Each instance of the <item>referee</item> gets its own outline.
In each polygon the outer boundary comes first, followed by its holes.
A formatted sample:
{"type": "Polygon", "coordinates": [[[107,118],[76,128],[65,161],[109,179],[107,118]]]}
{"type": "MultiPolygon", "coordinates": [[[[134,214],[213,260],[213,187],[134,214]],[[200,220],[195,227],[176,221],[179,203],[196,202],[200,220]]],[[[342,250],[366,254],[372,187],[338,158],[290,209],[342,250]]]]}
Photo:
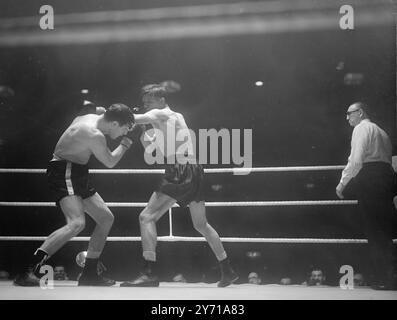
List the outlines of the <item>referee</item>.
{"type": "Polygon", "coordinates": [[[362,220],[364,231],[368,239],[370,261],[373,279],[371,287],[377,290],[396,290],[396,284],[393,278],[393,258],[394,254],[393,239],[396,230],[395,217],[396,213],[393,203],[393,192],[394,180],[392,165],[392,145],[387,133],[374,123],[370,121],[368,113],[368,106],[360,101],[349,106],[346,117],[350,125],[354,128],[351,141],[351,151],[347,164],[342,173],[340,181],[336,188],[336,194],[340,198],[354,194],[358,200],[359,210],[362,220]]]}

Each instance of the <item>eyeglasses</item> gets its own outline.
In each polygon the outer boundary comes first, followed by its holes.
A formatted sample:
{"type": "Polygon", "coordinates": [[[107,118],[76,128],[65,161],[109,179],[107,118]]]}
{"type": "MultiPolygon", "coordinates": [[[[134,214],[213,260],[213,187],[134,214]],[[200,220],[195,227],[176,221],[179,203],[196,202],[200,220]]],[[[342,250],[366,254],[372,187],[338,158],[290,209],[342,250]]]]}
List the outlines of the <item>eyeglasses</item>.
{"type": "Polygon", "coordinates": [[[360,109],[356,109],[358,110],[348,111],[347,110],[346,115],[349,116],[353,113],[362,110],[360,109]]]}

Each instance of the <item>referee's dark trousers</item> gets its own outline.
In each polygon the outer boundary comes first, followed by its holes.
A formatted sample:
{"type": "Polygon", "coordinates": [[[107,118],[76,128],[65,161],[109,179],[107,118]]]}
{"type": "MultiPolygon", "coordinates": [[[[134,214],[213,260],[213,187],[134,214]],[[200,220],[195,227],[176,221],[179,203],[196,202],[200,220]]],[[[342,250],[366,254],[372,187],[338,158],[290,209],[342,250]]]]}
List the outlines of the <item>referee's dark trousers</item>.
{"type": "Polygon", "coordinates": [[[396,212],[393,204],[394,182],[395,184],[393,170],[390,164],[383,162],[372,162],[368,163],[364,163],[362,168],[359,172],[355,179],[359,209],[362,218],[364,230],[368,240],[371,267],[376,284],[391,284],[395,260],[395,245],[393,245],[393,237],[396,236],[396,212]]]}

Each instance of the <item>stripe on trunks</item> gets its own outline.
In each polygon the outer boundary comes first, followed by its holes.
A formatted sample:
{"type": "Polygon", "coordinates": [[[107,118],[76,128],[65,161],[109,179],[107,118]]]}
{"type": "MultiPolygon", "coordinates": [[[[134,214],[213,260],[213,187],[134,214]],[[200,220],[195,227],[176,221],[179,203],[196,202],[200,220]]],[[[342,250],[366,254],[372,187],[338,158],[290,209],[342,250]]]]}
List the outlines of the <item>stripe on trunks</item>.
{"type": "Polygon", "coordinates": [[[74,190],[71,179],[71,174],[72,164],[71,162],[67,162],[66,166],[65,177],[66,184],[69,196],[70,195],[74,195],[74,190]]]}

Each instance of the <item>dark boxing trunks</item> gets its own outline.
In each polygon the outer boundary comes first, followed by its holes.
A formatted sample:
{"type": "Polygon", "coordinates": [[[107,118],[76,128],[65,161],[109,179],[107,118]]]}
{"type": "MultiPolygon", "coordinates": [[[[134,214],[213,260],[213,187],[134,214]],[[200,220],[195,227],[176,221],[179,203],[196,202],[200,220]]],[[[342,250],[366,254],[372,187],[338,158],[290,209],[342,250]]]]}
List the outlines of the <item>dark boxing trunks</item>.
{"type": "Polygon", "coordinates": [[[197,202],[204,201],[204,171],[201,165],[188,163],[186,164],[181,164],[178,163],[174,164],[168,164],[165,168],[165,173],[156,191],[166,194],[176,200],[181,207],[186,207],[190,202],[195,201],[197,202]]]}
{"type": "Polygon", "coordinates": [[[75,195],[82,197],[84,199],[90,197],[96,193],[95,189],[90,185],[89,176],[89,170],[87,165],[82,165],[63,160],[57,161],[50,161],[48,165],[46,173],[49,187],[51,191],[55,194],[56,203],[59,205],[59,201],[66,196],[75,195]]]}

